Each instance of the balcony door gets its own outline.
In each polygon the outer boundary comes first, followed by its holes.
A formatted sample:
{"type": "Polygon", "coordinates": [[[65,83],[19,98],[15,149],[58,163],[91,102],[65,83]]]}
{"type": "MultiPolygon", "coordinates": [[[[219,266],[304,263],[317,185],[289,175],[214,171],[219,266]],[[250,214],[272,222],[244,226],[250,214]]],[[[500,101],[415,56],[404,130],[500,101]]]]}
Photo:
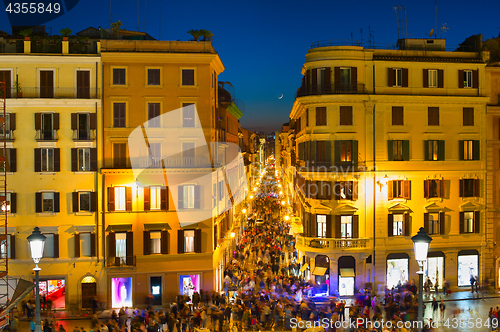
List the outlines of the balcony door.
{"type": "Polygon", "coordinates": [[[53,98],[54,96],[54,72],[51,70],[40,70],[39,74],[40,88],[40,98],[53,98]]]}
{"type": "Polygon", "coordinates": [[[90,98],[90,71],[84,71],[81,70],[77,71],[77,98],[90,98]]]}

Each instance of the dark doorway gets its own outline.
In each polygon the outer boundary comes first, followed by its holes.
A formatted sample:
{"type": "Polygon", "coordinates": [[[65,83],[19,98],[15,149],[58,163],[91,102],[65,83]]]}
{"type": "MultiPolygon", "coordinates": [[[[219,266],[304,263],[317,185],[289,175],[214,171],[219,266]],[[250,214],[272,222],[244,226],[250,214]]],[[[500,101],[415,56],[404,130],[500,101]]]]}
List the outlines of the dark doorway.
{"type": "Polygon", "coordinates": [[[94,282],[90,282],[92,283],[83,283],[81,284],[82,288],[82,308],[87,309],[91,309],[92,307],[92,303],[93,299],[97,294],[97,289],[96,285],[98,285],[94,282]]]}

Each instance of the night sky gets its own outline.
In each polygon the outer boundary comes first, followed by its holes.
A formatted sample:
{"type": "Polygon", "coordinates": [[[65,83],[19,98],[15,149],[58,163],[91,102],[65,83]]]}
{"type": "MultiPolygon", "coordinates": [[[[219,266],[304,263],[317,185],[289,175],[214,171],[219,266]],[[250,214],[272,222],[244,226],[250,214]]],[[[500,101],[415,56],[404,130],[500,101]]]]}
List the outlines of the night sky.
{"type": "MultiPolygon", "coordinates": [[[[209,29],[214,33],[213,44],[225,66],[225,70],[219,77],[219,81],[230,81],[234,87],[234,97],[243,102],[242,110],[244,114],[240,121],[243,127],[253,130],[266,131],[280,130],[282,124],[286,122],[294,100],[294,94],[300,84],[302,66],[311,43],[323,40],[350,40],[367,42],[369,38],[369,25],[374,34],[376,46],[392,47],[398,38],[397,21],[394,8],[399,1],[305,1],[283,0],[253,1],[171,1],[163,0],[139,0],[139,25],[141,31],[145,31],[155,38],[159,38],[159,24],[161,11],[161,40],[190,40],[191,36],[185,32],[191,29],[209,29]]],[[[498,36],[500,29],[500,1],[441,1],[437,2],[437,37],[440,38],[440,27],[445,23],[448,30],[441,36],[447,39],[447,46],[457,45],[471,35],[482,33],[485,39],[498,36]]],[[[90,26],[108,28],[110,24],[110,0],[80,0],[79,4],[67,14],[45,24],[56,35],[63,28],[69,27],[74,33],[90,26]]],[[[431,0],[400,1],[399,5],[406,8],[408,38],[426,38],[431,29],[435,28],[435,2],[431,0]]],[[[138,30],[138,0],[112,0],[112,21],[122,20],[124,30],[138,30]]],[[[2,11],[0,15],[0,30],[12,33],[6,14],[2,11]]],[[[403,11],[401,26],[404,34],[405,24],[403,11]]]]}

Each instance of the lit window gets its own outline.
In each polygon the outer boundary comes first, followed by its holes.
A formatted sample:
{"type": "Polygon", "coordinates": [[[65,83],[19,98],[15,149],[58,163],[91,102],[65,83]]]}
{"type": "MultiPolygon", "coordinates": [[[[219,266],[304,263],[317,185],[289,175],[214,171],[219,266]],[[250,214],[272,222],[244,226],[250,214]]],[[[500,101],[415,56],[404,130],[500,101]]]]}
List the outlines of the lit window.
{"type": "Polygon", "coordinates": [[[464,140],[463,143],[463,149],[464,151],[463,160],[474,160],[474,155],[473,151],[474,141],[472,140],[464,140]]]}
{"type": "Polygon", "coordinates": [[[44,148],[42,149],[41,150],[41,171],[44,172],[54,172],[54,149],[52,148],[44,148]]]}
{"type": "Polygon", "coordinates": [[[0,259],[11,258],[11,236],[13,235],[7,235],[7,241],[5,242],[2,241],[0,245],[0,259]]]}
{"type": "Polygon", "coordinates": [[[151,254],[161,254],[161,232],[159,231],[153,231],[155,232],[150,232],[150,246],[151,254]]]}
{"type": "Polygon", "coordinates": [[[194,208],[194,185],[184,185],[183,188],[184,197],[183,198],[184,206],[185,210],[187,208],[194,208]]]}
{"type": "Polygon", "coordinates": [[[464,70],[463,73],[463,84],[464,88],[472,88],[473,84],[473,74],[472,70],[464,70]]]}
{"type": "Polygon", "coordinates": [[[45,192],[43,193],[42,194],[42,212],[53,212],[54,210],[54,193],[52,192],[45,192]]]}
{"type": "Polygon", "coordinates": [[[91,192],[79,192],[79,211],[91,212],[91,192]]]}
{"type": "MultiPolygon", "coordinates": [[[[11,193],[7,192],[5,199],[2,199],[1,204],[1,210],[4,211],[11,212],[11,193]]],[[[0,193],[0,197],[4,198],[4,193],[0,193]]]]}
{"type": "Polygon", "coordinates": [[[475,229],[474,228],[474,212],[464,212],[464,228],[463,232],[466,233],[474,233],[475,229]]]}
{"type": "Polygon", "coordinates": [[[430,69],[432,70],[428,70],[428,86],[431,87],[438,87],[438,70],[434,69],[430,69]]]}
{"type": "Polygon", "coordinates": [[[159,186],[154,186],[150,187],[150,209],[153,210],[160,210],[161,208],[161,187],[159,186]]]}
{"type": "Polygon", "coordinates": [[[394,214],[393,217],[393,235],[396,236],[403,236],[404,234],[404,215],[402,214],[394,214]]]}
{"type": "Polygon", "coordinates": [[[393,86],[400,87],[402,87],[403,71],[401,68],[394,68],[393,71],[393,86]]]}
{"type": "Polygon", "coordinates": [[[125,211],[126,209],[126,188],[124,187],[115,187],[115,211],[125,211]]]}
{"type": "Polygon", "coordinates": [[[91,234],[89,233],[80,233],[81,250],[80,255],[83,257],[91,257],[91,234]]]}
{"type": "Polygon", "coordinates": [[[186,253],[190,252],[194,252],[195,230],[187,230],[185,231],[184,232],[184,252],[186,253]]]}
{"type": "Polygon", "coordinates": [[[127,255],[126,253],[127,245],[126,234],[127,233],[124,232],[120,233],[116,233],[115,237],[116,245],[116,257],[120,258],[121,264],[125,264],[127,255]]]}
{"type": "Polygon", "coordinates": [[[79,148],[78,151],[78,170],[81,171],[90,171],[90,148],[79,148]]]}
{"type": "Polygon", "coordinates": [[[352,216],[341,216],[341,237],[344,238],[352,238],[352,216]]]}
{"type": "Polygon", "coordinates": [[[440,228],[439,213],[429,213],[428,215],[429,217],[428,232],[430,235],[435,234],[440,234],[440,228]]]}
{"type": "Polygon", "coordinates": [[[321,238],[325,238],[326,236],[326,215],[317,215],[317,236],[321,238]]]}

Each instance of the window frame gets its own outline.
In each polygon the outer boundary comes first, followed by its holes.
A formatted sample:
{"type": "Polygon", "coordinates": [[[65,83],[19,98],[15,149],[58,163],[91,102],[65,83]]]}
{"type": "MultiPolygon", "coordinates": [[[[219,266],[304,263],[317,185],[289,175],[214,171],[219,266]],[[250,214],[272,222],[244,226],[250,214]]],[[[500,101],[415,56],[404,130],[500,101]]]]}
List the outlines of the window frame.
{"type": "Polygon", "coordinates": [[[161,128],[162,126],[161,121],[162,103],[158,101],[153,102],[149,101],[147,103],[147,116],[148,120],[147,122],[148,128],[161,128]],[[157,109],[150,110],[152,105],[157,105],[157,109]],[[156,111],[158,114],[152,118],[151,117],[152,110],[156,115],[156,111]]]}
{"type": "Polygon", "coordinates": [[[427,231],[429,235],[440,235],[441,233],[441,227],[440,212],[428,212],[428,227],[427,231]]]}
{"type": "Polygon", "coordinates": [[[404,213],[394,213],[392,214],[393,218],[393,221],[392,236],[400,236],[404,237],[405,235],[405,218],[404,213]],[[396,216],[399,218],[397,219],[401,218],[401,220],[396,220],[396,216]],[[395,226],[399,226],[400,225],[398,224],[401,224],[401,228],[395,226]],[[399,231],[401,231],[401,234],[399,234],[399,231]],[[396,234],[395,232],[396,230],[396,234]]]}
{"type": "Polygon", "coordinates": [[[81,212],[92,213],[92,191],[78,191],[78,212],[81,212]],[[81,205],[82,199],[82,195],[88,195],[88,210],[83,210],[81,205]]]}
{"type": "Polygon", "coordinates": [[[342,126],[353,126],[353,107],[351,106],[340,106],[339,109],[339,116],[340,114],[339,125],[342,126]]]}
{"type": "Polygon", "coordinates": [[[475,126],[474,115],[474,107],[463,107],[463,121],[462,126],[467,127],[475,126]]]}
{"type": "Polygon", "coordinates": [[[46,147],[40,149],[40,159],[41,167],[40,171],[44,173],[54,173],[55,171],[55,148],[44,148],[46,147]],[[51,156],[49,156],[49,150],[53,151],[51,156]],[[45,150],[45,155],[46,161],[44,164],[44,152],[45,150]]]}
{"type": "Polygon", "coordinates": [[[354,230],[353,215],[341,215],[340,218],[340,237],[343,239],[353,239],[353,232],[354,230]],[[350,233],[351,234],[347,234],[349,230],[350,230],[350,233]],[[347,222],[346,219],[350,219],[347,222]],[[348,225],[350,225],[350,229],[349,229],[348,225]],[[344,233],[345,235],[342,234],[344,233]]]}
{"type": "Polygon", "coordinates": [[[325,106],[321,107],[316,107],[315,112],[316,110],[316,126],[327,126],[328,121],[327,116],[327,107],[325,106]]]}
{"type": "Polygon", "coordinates": [[[391,125],[394,126],[404,126],[404,107],[402,106],[392,106],[391,112],[392,110],[391,119],[391,125]],[[399,113],[400,111],[400,115],[399,113]]]}
{"type": "Polygon", "coordinates": [[[149,88],[156,88],[160,87],[160,89],[163,85],[162,72],[162,67],[148,66],[146,66],[145,69],[145,86],[149,88]],[[149,81],[150,70],[154,70],[152,71],[158,70],[159,72],[159,80],[158,84],[150,84],[149,81]]]}
{"type": "Polygon", "coordinates": [[[55,192],[51,191],[49,192],[41,192],[41,212],[39,213],[56,213],[55,210],[55,192]],[[44,200],[48,200],[47,201],[50,199],[52,200],[52,206],[50,210],[46,210],[45,207],[44,200]],[[47,195],[52,195],[52,198],[44,198],[47,195]]]}
{"type": "Polygon", "coordinates": [[[126,211],[126,187],[124,186],[115,186],[114,189],[114,204],[115,208],[114,211],[126,211]]]}
{"type": "Polygon", "coordinates": [[[438,88],[439,83],[438,82],[439,79],[438,74],[438,69],[428,69],[428,87],[431,88],[438,88]]]}
{"type": "MultiPolygon", "coordinates": [[[[196,104],[194,103],[190,103],[182,102],[181,105],[182,109],[181,116],[181,127],[184,128],[196,128],[196,104]],[[187,117],[186,116],[185,112],[192,109],[193,110],[192,119],[187,117]],[[192,125],[185,125],[187,124],[191,124],[191,120],[192,121],[192,125]],[[188,106],[193,106],[191,105],[195,106],[192,108],[188,106]]],[[[189,116],[189,114],[186,115],[189,116]]]]}
{"type": "Polygon", "coordinates": [[[183,88],[197,88],[197,68],[195,67],[179,67],[179,78],[180,82],[179,86],[183,88]],[[183,71],[186,70],[192,70],[193,72],[193,84],[184,84],[183,77],[183,71]]]}
{"type": "Polygon", "coordinates": [[[195,253],[195,249],[196,233],[194,229],[190,229],[188,230],[184,230],[183,234],[184,236],[184,253],[195,253]],[[188,244],[187,238],[188,239],[192,237],[192,241],[188,244]],[[189,250],[188,252],[188,245],[191,247],[192,244],[192,250],[189,250]],[[192,236],[188,236],[188,235],[192,233],[192,236]]]}
{"type": "Polygon", "coordinates": [[[473,70],[469,69],[464,69],[463,72],[463,88],[473,88],[474,84],[473,80],[474,72],[473,70]]]}
{"type": "Polygon", "coordinates": [[[438,107],[428,107],[428,117],[427,126],[440,126],[440,108],[438,107]]]}
{"type": "Polygon", "coordinates": [[[112,111],[113,109],[112,118],[112,122],[113,128],[127,128],[127,102],[121,101],[113,101],[112,104],[112,111]],[[116,117],[116,113],[118,110],[119,112],[123,111],[123,116],[116,117]],[[119,109],[114,109],[116,108],[114,107],[118,105],[123,105],[124,109],[123,110],[119,109]],[[123,126],[122,124],[121,120],[122,122],[123,120],[123,126]]]}
{"type": "Polygon", "coordinates": [[[91,154],[91,148],[89,147],[80,147],[78,148],[77,149],[77,158],[78,172],[90,172],[91,170],[91,165],[92,161],[91,154]],[[84,164],[85,167],[86,160],[88,160],[88,168],[82,168],[80,162],[80,155],[82,152],[83,150],[84,162],[83,160],[84,164]],[[88,159],[86,159],[85,158],[85,150],[88,150],[88,159]]]}
{"type": "Polygon", "coordinates": [[[392,74],[393,76],[393,87],[403,87],[403,68],[392,68],[393,72],[392,74]]]}
{"type": "Polygon", "coordinates": [[[467,234],[476,233],[475,230],[475,223],[477,222],[475,217],[476,211],[464,211],[464,228],[461,233],[467,234]],[[466,215],[471,214],[472,216],[473,217],[468,219],[467,220],[466,215]]]}
{"type": "Polygon", "coordinates": [[[149,235],[150,243],[149,242],[150,250],[150,255],[161,255],[162,253],[162,231],[149,231],[149,235]],[[155,241],[152,240],[158,240],[159,243],[158,248],[158,252],[156,252],[153,250],[155,241]]]}
{"type": "MultiPolygon", "coordinates": [[[[195,209],[195,189],[196,185],[192,184],[183,184],[183,209],[195,209]],[[192,197],[191,195],[190,197],[191,193],[190,191],[192,191],[192,197]]],[[[221,197],[224,195],[220,195],[221,197]]]]}

